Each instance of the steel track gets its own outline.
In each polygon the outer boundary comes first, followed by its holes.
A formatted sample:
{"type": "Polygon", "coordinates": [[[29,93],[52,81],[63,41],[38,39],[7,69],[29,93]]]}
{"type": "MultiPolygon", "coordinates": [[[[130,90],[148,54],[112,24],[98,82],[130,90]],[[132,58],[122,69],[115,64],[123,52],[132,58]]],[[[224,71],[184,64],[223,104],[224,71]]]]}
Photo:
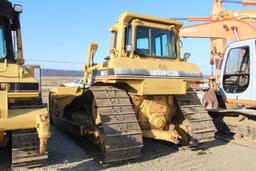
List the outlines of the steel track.
{"type": "Polygon", "coordinates": [[[24,167],[27,168],[32,168],[41,166],[45,164],[48,158],[48,151],[43,154],[39,154],[39,142],[38,135],[35,129],[30,129],[32,130],[14,131],[11,133],[12,145],[12,158],[11,167],[14,168],[24,167]]]}
{"type": "Polygon", "coordinates": [[[188,91],[185,95],[177,95],[175,96],[176,100],[179,110],[184,117],[185,120],[188,127],[189,131],[188,133],[192,142],[198,143],[202,143],[214,140],[216,129],[212,119],[201,103],[200,100],[197,95],[196,92],[192,91],[188,91]]]}
{"type": "Polygon", "coordinates": [[[140,157],[142,152],[143,144],[142,132],[137,119],[132,105],[130,101],[129,97],[125,91],[111,86],[93,86],[89,88],[93,93],[96,104],[97,111],[100,117],[101,121],[101,129],[104,136],[103,145],[102,143],[105,157],[104,161],[105,163],[110,162],[126,160],[140,157]]]}

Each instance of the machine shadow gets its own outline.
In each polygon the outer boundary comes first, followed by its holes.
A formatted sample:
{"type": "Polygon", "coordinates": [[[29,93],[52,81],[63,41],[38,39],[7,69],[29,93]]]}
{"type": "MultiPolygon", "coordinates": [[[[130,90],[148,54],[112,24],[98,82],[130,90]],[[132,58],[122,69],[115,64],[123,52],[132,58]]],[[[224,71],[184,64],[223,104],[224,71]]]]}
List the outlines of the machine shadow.
{"type": "MultiPolygon", "coordinates": [[[[67,164],[74,163],[78,163],[82,165],[84,169],[88,170],[92,167],[97,169],[98,165],[92,158],[86,156],[88,156],[85,152],[81,151],[76,142],[74,144],[74,140],[76,140],[76,136],[73,137],[69,134],[59,129],[52,125],[51,129],[52,135],[52,137],[49,141],[48,150],[49,158],[47,162],[42,166],[42,170],[46,167],[50,167],[53,165],[65,165],[66,162],[67,164]]],[[[66,170],[64,169],[58,168],[58,170],[66,170]]],[[[41,167],[37,168],[40,169],[40,168],[41,167]]]]}
{"type": "MultiPolygon", "coordinates": [[[[97,163],[97,167],[95,168],[90,168],[93,170],[104,170],[110,168],[121,167],[119,166],[130,164],[143,162],[152,160],[166,156],[172,154],[179,152],[180,148],[184,147],[184,146],[176,145],[172,143],[164,141],[149,139],[143,139],[144,143],[144,146],[142,154],[139,158],[126,161],[114,162],[115,163],[105,164],[101,164],[102,159],[103,161],[103,156],[98,146],[91,142],[88,138],[82,137],[75,137],[71,136],[72,139],[75,138],[74,141],[85,151],[87,155],[91,158],[97,163]]],[[[198,155],[202,155],[206,150],[212,148],[212,147],[221,146],[227,144],[228,142],[216,139],[216,140],[203,144],[197,147],[191,147],[185,146],[187,149],[194,151],[199,151],[198,155]]],[[[89,168],[84,164],[86,163],[82,163],[80,164],[75,166],[69,169],[63,169],[66,170],[84,170],[85,168],[89,168]]]]}
{"type": "Polygon", "coordinates": [[[215,126],[217,130],[216,134],[215,135],[215,139],[222,140],[220,141],[226,142],[226,144],[230,142],[230,141],[235,139],[235,135],[232,130],[231,131],[229,127],[224,121],[224,116],[222,116],[222,114],[215,111],[208,111],[209,114],[212,118],[215,126]]]}
{"type": "MultiPolygon", "coordinates": [[[[85,153],[97,163],[101,169],[106,169],[112,167],[118,167],[122,165],[126,165],[127,164],[140,162],[147,161],[154,159],[174,153],[178,151],[178,147],[174,144],[164,141],[155,140],[147,139],[143,139],[143,142],[144,146],[142,152],[141,157],[134,159],[122,161],[108,163],[106,164],[103,162],[104,158],[103,154],[98,145],[97,145],[91,141],[89,137],[81,137],[68,134],[69,137],[78,144],[85,153]]],[[[118,138],[113,139],[111,143],[113,143],[114,147],[118,149],[119,148],[129,147],[132,145],[137,148],[142,142],[141,143],[142,140],[136,136],[127,135],[127,136],[122,135],[118,138]],[[119,147],[118,146],[118,142],[119,144],[120,142],[119,147]]],[[[118,129],[113,129],[111,126],[105,125],[103,129],[109,133],[116,135],[120,135],[124,132],[123,131],[118,129]]],[[[77,165],[70,170],[74,169],[74,170],[78,169],[82,167],[83,163],[81,165],[77,165]]],[[[116,159],[118,159],[118,155],[115,155],[116,159]]],[[[133,130],[137,128],[134,128],[129,131],[135,131],[133,130]]],[[[130,153],[134,153],[135,152],[127,151],[130,153]]],[[[120,153],[121,155],[120,157],[122,158],[122,153],[120,153]]]]}
{"type": "Polygon", "coordinates": [[[11,161],[10,151],[10,147],[8,146],[4,147],[0,147],[0,155],[1,153],[0,158],[0,170],[3,171],[10,171],[11,164],[10,160],[11,161]]]}
{"type": "MultiPolygon", "coordinates": [[[[151,160],[175,153],[179,151],[178,146],[174,144],[168,142],[156,140],[147,139],[143,139],[144,143],[144,146],[143,151],[141,157],[134,159],[123,161],[115,162],[107,164],[100,164],[103,159],[103,155],[98,146],[91,142],[88,138],[82,137],[75,137],[71,136],[71,138],[75,138],[75,142],[84,150],[89,157],[94,159],[98,166],[98,169],[91,169],[94,170],[102,170],[110,168],[119,167],[123,165],[131,164],[134,163],[138,163],[151,160]]],[[[85,169],[83,163],[69,169],[63,169],[66,170],[81,170],[85,169]]]]}

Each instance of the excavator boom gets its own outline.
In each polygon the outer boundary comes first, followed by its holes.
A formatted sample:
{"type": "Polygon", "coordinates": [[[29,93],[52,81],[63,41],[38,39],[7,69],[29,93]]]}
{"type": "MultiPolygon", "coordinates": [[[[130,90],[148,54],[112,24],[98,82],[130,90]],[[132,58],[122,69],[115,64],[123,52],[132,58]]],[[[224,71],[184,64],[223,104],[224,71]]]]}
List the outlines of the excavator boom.
{"type": "Polygon", "coordinates": [[[193,38],[210,38],[227,39],[233,41],[244,39],[256,38],[256,28],[252,25],[249,23],[242,20],[234,19],[225,19],[225,20],[209,22],[210,23],[204,23],[202,24],[185,27],[183,27],[180,31],[180,36],[186,38],[186,37],[193,38]]]}
{"type": "Polygon", "coordinates": [[[222,60],[224,51],[228,40],[233,41],[244,40],[254,38],[256,37],[256,21],[255,10],[224,10],[224,3],[234,3],[242,5],[249,5],[251,6],[256,5],[256,1],[250,1],[246,0],[242,1],[226,0],[215,0],[213,4],[212,12],[212,16],[202,17],[194,17],[182,18],[186,20],[191,22],[195,21],[199,22],[203,22],[203,23],[190,26],[184,27],[180,30],[180,37],[187,38],[209,38],[211,42],[210,59],[210,64],[216,66],[216,76],[219,76],[222,64],[222,60]]]}

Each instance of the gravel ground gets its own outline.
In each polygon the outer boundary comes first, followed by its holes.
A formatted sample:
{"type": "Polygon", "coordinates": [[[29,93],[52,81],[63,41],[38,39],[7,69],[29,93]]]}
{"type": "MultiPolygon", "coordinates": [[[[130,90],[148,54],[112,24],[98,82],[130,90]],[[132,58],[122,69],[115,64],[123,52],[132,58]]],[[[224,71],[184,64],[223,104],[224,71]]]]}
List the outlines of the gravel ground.
{"type": "MultiPolygon", "coordinates": [[[[92,145],[84,143],[84,146],[80,146],[79,151],[81,150],[87,152],[88,150],[89,156],[82,153],[77,157],[81,162],[76,162],[59,167],[50,166],[50,169],[57,169],[64,168],[68,170],[108,170],[112,171],[117,170],[140,170],[144,171],[153,170],[182,170],[186,171],[199,170],[255,170],[256,166],[255,159],[256,161],[256,147],[250,144],[243,141],[238,140],[234,140],[228,143],[224,141],[218,140],[204,145],[201,150],[195,150],[185,147],[179,147],[174,145],[174,144],[152,140],[145,140],[144,143],[145,145],[142,157],[138,159],[128,162],[120,163],[115,165],[104,167],[99,166],[92,158],[99,153],[96,147],[92,145]]],[[[73,153],[77,154],[80,152],[75,152],[73,153]]]]}
{"type": "MultiPolygon", "coordinates": [[[[92,144],[86,139],[76,138],[76,142],[71,138],[74,138],[54,128],[52,128],[53,135],[49,143],[49,162],[45,167],[33,169],[35,171],[39,170],[43,171],[58,170],[75,170],[79,171],[86,170],[92,171],[97,170],[105,170],[109,171],[122,170],[135,170],[144,171],[165,170],[182,170],[186,171],[201,170],[205,171],[218,170],[255,170],[256,166],[256,146],[247,142],[239,140],[233,140],[229,142],[218,140],[212,142],[204,145],[201,149],[191,149],[187,147],[180,147],[170,143],[152,140],[144,140],[145,145],[142,157],[128,162],[123,162],[109,166],[100,166],[97,162],[100,152],[96,146],[92,144]]],[[[3,161],[7,160],[0,155],[0,164],[3,170],[3,161]]],[[[19,170],[25,170],[24,168],[19,170]]]]}

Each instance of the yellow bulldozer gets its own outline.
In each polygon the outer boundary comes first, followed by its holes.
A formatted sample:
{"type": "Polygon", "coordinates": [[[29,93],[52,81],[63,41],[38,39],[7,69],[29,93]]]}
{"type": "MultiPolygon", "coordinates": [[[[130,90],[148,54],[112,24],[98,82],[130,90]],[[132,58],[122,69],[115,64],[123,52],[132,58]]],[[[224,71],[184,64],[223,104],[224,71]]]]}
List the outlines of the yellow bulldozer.
{"type": "MultiPolygon", "coordinates": [[[[47,108],[42,102],[40,83],[40,66],[32,66],[24,65],[23,52],[20,22],[19,18],[22,11],[22,5],[16,5],[12,6],[11,2],[4,0],[0,0],[0,147],[6,146],[11,148],[11,167],[33,167],[41,164],[48,158],[47,147],[47,141],[50,136],[49,119],[47,108]]],[[[0,154],[2,158],[4,154],[0,154]]]]}
{"type": "Polygon", "coordinates": [[[91,137],[95,143],[99,145],[105,157],[103,162],[111,162],[136,158],[141,155],[143,146],[143,137],[148,138],[162,140],[178,144],[196,144],[213,141],[216,130],[212,120],[202,105],[196,93],[190,89],[191,84],[202,80],[202,74],[199,68],[195,65],[187,61],[189,55],[187,53],[181,58],[180,51],[179,30],[183,23],[173,20],[126,12],[120,16],[118,22],[109,30],[112,34],[112,48],[102,64],[98,64],[94,63],[94,58],[98,45],[90,42],[87,57],[87,61],[84,67],[84,87],[67,87],[61,86],[53,88],[49,94],[49,110],[51,122],[56,125],[75,135],[91,137]]]}

